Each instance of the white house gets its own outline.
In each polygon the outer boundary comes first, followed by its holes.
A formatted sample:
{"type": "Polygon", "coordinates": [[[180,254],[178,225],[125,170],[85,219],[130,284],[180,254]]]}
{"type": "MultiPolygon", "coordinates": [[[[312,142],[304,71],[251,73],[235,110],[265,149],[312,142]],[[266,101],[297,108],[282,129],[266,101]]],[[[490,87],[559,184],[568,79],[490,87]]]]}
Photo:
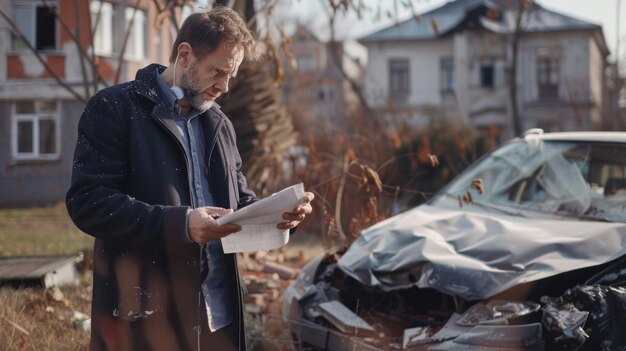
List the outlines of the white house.
{"type": "MultiPolygon", "coordinates": [[[[368,61],[365,80],[365,92],[373,108],[386,112],[388,118],[404,118],[417,126],[426,124],[431,117],[423,111],[432,111],[433,106],[439,108],[448,118],[480,128],[499,127],[507,139],[514,134],[509,72],[512,66],[512,46],[515,21],[514,3],[501,0],[456,0],[421,15],[363,37],[358,41],[368,48],[368,61]]],[[[605,77],[608,52],[601,26],[567,16],[548,9],[535,2],[531,9],[525,12],[521,21],[517,60],[517,103],[522,129],[540,127],[547,131],[560,130],[607,129],[604,107],[607,103],[605,77]]]]}

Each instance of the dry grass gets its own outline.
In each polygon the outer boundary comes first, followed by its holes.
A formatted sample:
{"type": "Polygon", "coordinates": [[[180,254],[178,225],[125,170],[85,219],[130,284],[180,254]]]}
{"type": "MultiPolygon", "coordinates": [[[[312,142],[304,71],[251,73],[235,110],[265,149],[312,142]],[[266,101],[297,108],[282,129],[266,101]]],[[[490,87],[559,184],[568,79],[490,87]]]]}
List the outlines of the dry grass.
{"type": "Polygon", "coordinates": [[[90,250],[93,245],[93,239],[83,233],[75,227],[69,218],[64,204],[60,203],[52,206],[23,209],[0,209],[0,257],[32,255],[71,255],[81,251],[90,250]]]}
{"type": "Polygon", "coordinates": [[[64,298],[58,301],[51,297],[50,292],[39,288],[23,288],[19,289],[5,288],[0,289],[0,303],[3,307],[0,311],[0,343],[6,351],[19,350],[48,350],[63,351],[88,350],[89,333],[75,328],[70,317],[74,311],[89,313],[91,299],[89,283],[82,282],[79,286],[61,288],[64,298]]]}
{"type": "MultiPolygon", "coordinates": [[[[84,271],[78,286],[61,287],[63,298],[57,301],[52,297],[50,292],[38,287],[18,288],[10,286],[0,286],[0,344],[3,350],[60,350],[82,350],[88,348],[89,333],[75,329],[68,315],[74,311],[89,314],[91,299],[91,272],[84,271]]],[[[52,206],[14,209],[0,209],[0,256],[8,257],[38,255],[45,256],[70,255],[91,250],[93,239],[79,231],[71,222],[63,204],[57,204],[52,206]]]]}

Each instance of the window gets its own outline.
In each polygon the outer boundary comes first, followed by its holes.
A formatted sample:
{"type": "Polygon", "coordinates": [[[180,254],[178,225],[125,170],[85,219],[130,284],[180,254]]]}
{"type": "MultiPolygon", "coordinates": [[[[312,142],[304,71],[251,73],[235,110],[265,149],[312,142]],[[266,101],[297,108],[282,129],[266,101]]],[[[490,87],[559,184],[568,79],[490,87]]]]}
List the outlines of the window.
{"type": "Polygon", "coordinates": [[[556,52],[554,50],[544,49],[539,49],[537,52],[537,71],[538,93],[539,99],[553,99],[558,97],[559,78],[559,59],[556,52]]]}
{"type": "Polygon", "coordinates": [[[128,39],[126,44],[125,57],[128,58],[139,60],[145,59],[147,56],[149,39],[148,41],[148,29],[145,11],[138,9],[129,7],[125,9],[126,27],[129,32],[128,35],[128,39]]]}
{"type": "Polygon", "coordinates": [[[324,84],[319,87],[318,94],[318,99],[321,101],[332,101],[333,99],[333,91],[332,86],[331,86],[327,84],[324,84]]]}
{"type": "MultiPolygon", "coordinates": [[[[94,27],[94,48],[97,55],[109,56],[119,51],[120,48],[113,45],[117,38],[116,31],[121,32],[121,28],[116,19],[117,10],[114,4],[108,2],[93,1],[90,6],[91,20],[94,27]]],[[[128,32],[128,38],[126,42],[125,55],[126,59],[142,60],[147,57],[149,41],[148,37],[149,29],[145,11],[129,7],[124,8],[125,20],[125,28],[128,32]]],[[[120,41],[124,39],[125,33],[120,33],[122,39],[120,41]]]]}
{"type": "Polygon", "coordinates": [[[478,178],[482,179],[484,185],[479,195],[476,189],[470,190],[471,195],[478,201],[497,206],[501,209],[508,207],[516,213],[527,213],[540,211],[542,215],[572,216],[581,221],[589,221],[626,222],[626,143],[593,142],[584,140],[555,141],[535,139],[530,142],[524,139],[509,143],[489,154],[474,166],[453,181],[447,189],[447,193],[455,197],[461,195],[469,189],[471,182],[478,178]]]}
{"type": "Polygon", "coordinates": [[[296,57],[297,66],[298,70],[303,71],[311,71],[315,70],[315,62],[314,58],[310,55],[300,55],[296,57]]]}
{"type": "Polygon", "coordinates": [[[454,91],[455,87],[454,59],[451,57],[445,57],[440,59],[440,65],[441,89],[443,92],[447,92],[454,91]]]}
{"type": "Polygon", "coordinates": [[[481,87],[490,88],[494,87],[494,64],[491,62],[485,62],[480,64],[480,85],[481,87]]]}
{"type": "Polygon", "coordinates": [[[407,97],[410,92],[410,78],[409,59],[389,59],[389,91],[390,97],[394,98],[401,97],[407,97]]]}
{"type": "MultiPolygon", "coordinates": [[[[41,51],[57,49],[57,26],[54,11],[56,8],[56,1],[48,1],[46,6],[43,1],[21,1],[17,0],[14,6],[14,21],[20,31],[34,48],[41,51]]],[[[20,38],[14,35],[13,40],[13,50],[18,51],[28,50],[28,45],[20,38]]]]}
{"type": "Polygon", "coordinates": [[[60,134],[59,127],[57,105],[56,101],[21,101],[13,104],[12,137],[12,154],[15,159],[20,160],[39,160],[54,159],[58,158],[60,134]]]}
{"type": "Polygon", "coordinates": [[[115,26],[114,22],[115,20],[113,4],[102,1],[92,1],[90,5],[91,20],[91,24],[94,28],[94,37],[93,35],[95,53],[99,55],[110,55],[114,52],[113,47],[114,30],[115,26]]]}

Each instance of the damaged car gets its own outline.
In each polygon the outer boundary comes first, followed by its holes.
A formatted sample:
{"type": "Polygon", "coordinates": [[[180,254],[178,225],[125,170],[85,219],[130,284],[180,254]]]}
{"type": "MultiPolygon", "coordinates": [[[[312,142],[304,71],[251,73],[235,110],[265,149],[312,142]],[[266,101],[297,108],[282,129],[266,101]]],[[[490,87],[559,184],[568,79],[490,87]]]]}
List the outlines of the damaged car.
{"type": "Polygon", "coordinates": [[[297,348],[310,350],[626,350],[626,239],[626,132],[580,132],[544,133],[540,130],[533,130],[502,145],[473,164],[424,204],[389,218],[363,231],[350,247],[316,257],[305,266],[285,293],[282,313],[297,348]]]}

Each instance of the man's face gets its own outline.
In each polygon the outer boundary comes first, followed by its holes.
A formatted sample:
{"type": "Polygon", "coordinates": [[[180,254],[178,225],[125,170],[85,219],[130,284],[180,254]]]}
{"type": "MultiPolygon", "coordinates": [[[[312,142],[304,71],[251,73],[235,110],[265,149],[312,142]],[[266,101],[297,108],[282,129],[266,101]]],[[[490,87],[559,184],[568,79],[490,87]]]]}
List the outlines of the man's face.
{"type": "Polygon", "coordinates": [[[191,51],[189,64],[181,76],[181,81],[180,86],[184,93],[184,98],[190,101],[192,106],[197,109],[203,111],[211,107],[213,103],[222,93],[226,93],[228,89],[229,80],[237,75],[238,68],[242,61],[244,56],[244,50],[238,45],[232,43],[224,42],[215,50],[199,60],[191,51]]]}

